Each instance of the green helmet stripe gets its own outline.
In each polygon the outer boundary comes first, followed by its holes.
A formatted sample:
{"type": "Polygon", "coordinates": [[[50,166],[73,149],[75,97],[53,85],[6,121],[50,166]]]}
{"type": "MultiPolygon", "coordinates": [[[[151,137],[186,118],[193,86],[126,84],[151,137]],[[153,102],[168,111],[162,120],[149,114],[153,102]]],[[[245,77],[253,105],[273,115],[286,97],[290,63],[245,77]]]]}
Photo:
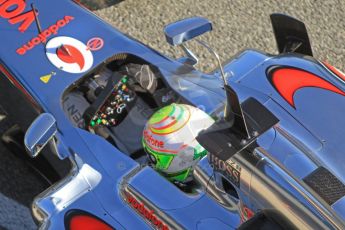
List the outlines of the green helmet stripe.
{"type": "Polygon", "coordinates": [[[204,149],[199,143],[194,149],[194,153],[193,160],[200,159],[207,155],[207,153],[208,153],[206,149],[204,149]]]}
{"type": "Polygon", "coordinates": [[[189,116],[187,121],[182,121],[182,119],[181,119],[185,114],[185,108],[182,106],[174,104],[175,105],[170,105],[173,106],[175,109],[175,106],[180,108],[180,112],[176,118],[175,117],[175,122],[171,122],[171,125],[167,125],[164,129],[156,129],[155,127],[151,126],[150,128],[152,131],[153,132],[160,135],[168,134],[174,132],[178,130],[185,125],[185,123],[189,120],[189,116]]]}
{"type": "Polygon", "coordinates": [[[176,109],[174,104],[169,106],[164,107],[156,112],[149,120],[149,124],[152,125],[156,124],[160,122],[168,117],[172,116],[174,113],[176,109]]]}
{"type": "Polygon", "coordinates": [[[144,149],[149,153],[154,156],[157,162],[156,164],[156,168],[159,169],[163,170],[167,169],[170,165],[175,156],[174,155],[161,153],[153,150],[146,145],[145,141],[142,141],[143,145],[144,145],[144,149]]]}
{"type": "Polygon", "coordinates": [[[184,110],[183,106],[178,106],[181,108],[181,112],[177,118],[175,119],[178,121],[180,121],[184,114],[185,112],[185,108],[184,110]]]}
{"type": "Polygon", "coordinates": [[[163,173],[163,175],[164,175],[170,180],[175,180],[179,181],[184,182],[187,178],[188,177],[191,170],[191,168],[189,168],[184,170],[183,170],[179,172],[173,173],[163,173]]]}

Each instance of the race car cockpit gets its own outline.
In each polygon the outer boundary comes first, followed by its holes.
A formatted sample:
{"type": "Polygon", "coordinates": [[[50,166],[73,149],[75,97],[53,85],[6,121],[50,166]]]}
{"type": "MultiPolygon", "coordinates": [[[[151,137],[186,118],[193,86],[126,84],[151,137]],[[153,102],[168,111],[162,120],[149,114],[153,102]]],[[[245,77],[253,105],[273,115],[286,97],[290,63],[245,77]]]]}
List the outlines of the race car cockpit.
{"type": "Polygon", "coordinates": [[[119,150],[141,164],[152,166],[167,178],[174,182],[182,182],[189,181],[189,173],[199,160],[209,153],[218,154],[224,161],[249,146],[265,131],[276,123],[276,119],[254,98],[248,98],[242,103],[248,115],[242,108],[239,98],[228,82],[227,77],[217,54],[203,41],[195,40],[206,48],[216,57],[219,67],[218,71],[208,75],[194,69],[198,59],[182,43],[212,29],[209,21],[197,18],[190,18],[187,27],[181,20],[166,27],[165,32],[167,40],[172,46],[180,45],[188,55],[174,63],[168,62],[150,63],[143,58],[132,54],[120,53],[113,56],[85,76],[64,93],[62,106],[69,119],[78,127],[89,131],[103,137],[115,146],[119,150]],[[268,117],[265,121],[256,115],[256,111],[260,111],[268,117]],[[204,119],[199,121],[192,123],[195,116],[204,119]],[[183,28],[187,32],[182,34],[179,28],[183,28]],[[198,27],[198,31],[194,31],[194,26],[198,27]],[[176,106],[172,103],[181,104],[176,106]]]}
{"type": "Polygon", "coordinates": [[[158,70],[151,66],[139,60],[124,54],[115,55],[107,64],[98,68],[92,73],[85,77],[83,81],[64,95],[63,102],[63,106],[64,110],[74,124],[79,127],[104,137],[123,152],[135,158],[140,157],[141,139],[143,129],[146,122],[156,109],[175,101],[176,96],[173,91],[168,89],[164,84],[158,70]]]}
{"type": "MultiPolygon", "coordinates": [[[[204,113],[209,114],[213,122],[224,109],[224,98],[222,90],[219,90],[221,86],[221,80],[213,75],[202,75],[191,66],[183,65],[178,71],[173,73],[164,69],[154,66],[135,56],[126,54],[118,54],[107,60],[104,65],[97,68],[92,72],[87,74],[83,79],[65,92],[62,101],[63,108],[70,121],[76,126],[103,137],[121,151],[142,164],[152,164],[152,161],[143,147],[144,129],[151,116],[161,109],[174,103],[181,104],[188,110],[187,105],[191,105],[204,113]],[[205,95],[205,90],[210,92],[205,95]]],[[[198,125],[202,128],[208,128],[203,126],[198,125]]]]}

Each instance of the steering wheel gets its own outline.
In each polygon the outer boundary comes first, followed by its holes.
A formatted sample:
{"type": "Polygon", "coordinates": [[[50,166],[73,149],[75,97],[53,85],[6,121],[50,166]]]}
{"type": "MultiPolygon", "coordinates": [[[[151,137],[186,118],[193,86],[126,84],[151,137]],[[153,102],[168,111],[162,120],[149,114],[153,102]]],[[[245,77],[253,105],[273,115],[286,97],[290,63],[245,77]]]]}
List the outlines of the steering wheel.
{"type": "Polygon", "coordinates": [[[86,124],[89,128],[93,128],[97,126],[103,126],[112,127],[118,125],[126,116],[134,105],[136,99],[136,95],[135,93],[128,84],[128,75],[121,75],[118,73],[114,73],[110,79],[109,79],[105,88],[101,90],[97,98],[85,111],[83,115],[86,124]],[[121,79],[118,82],[117,79],[121,79]]]}

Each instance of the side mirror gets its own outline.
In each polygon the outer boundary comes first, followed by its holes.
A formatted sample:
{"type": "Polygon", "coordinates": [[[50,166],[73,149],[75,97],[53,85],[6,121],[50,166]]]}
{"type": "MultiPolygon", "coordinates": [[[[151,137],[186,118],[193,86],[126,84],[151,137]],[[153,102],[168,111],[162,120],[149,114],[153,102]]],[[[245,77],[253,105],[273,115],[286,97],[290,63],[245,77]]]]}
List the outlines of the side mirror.
{"type": "Polygon", "coordinates": [[[204,18],[200,17],[191,17],[193,18],[189,18],[178,21],[170,24],[165,27],[164,31],[167,42],[171,45],[175,46],[180,45],[185,42],[205,33],[212,30],[212,23],[208,20],[204,18]]]}
{"type": "Polygon", "coordinates": [[[55,119],[51,114],[47,113],[44,113],[37,117],[28,129],[25,135],[24,140],[25,147],[28,153],[32,158],[36,157],[48,142],[53,138],[57,131],[56,121],[55,119]]]}

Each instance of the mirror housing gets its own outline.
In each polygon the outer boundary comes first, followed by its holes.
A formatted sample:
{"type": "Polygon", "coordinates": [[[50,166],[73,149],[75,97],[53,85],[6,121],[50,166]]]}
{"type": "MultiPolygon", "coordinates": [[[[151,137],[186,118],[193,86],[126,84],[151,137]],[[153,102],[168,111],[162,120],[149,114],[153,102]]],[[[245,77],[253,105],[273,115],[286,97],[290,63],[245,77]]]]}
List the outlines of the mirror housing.
{"type": "Polygon", "coordinates": [[[38,116],[33,122],[28,129],[25,135],[24,140],[25,147],[30,157],[34,158],[35,157],[36,157],[49,141],[53,138],[57,131],[56,121],[55,119],[51,114],[47,113],[43,113],[38,116]]]}
{"type": "Polygon", "coordinates": [[[175,46],[180,45],[183,43],[196,37],[212,30],[212,23],[208,20],[204,18],[200,17],[191,17],[193,18],[189,18],[178,21],[170,24],[165,27],[164,31],[167,42],[171,45],[175,46]]]}

